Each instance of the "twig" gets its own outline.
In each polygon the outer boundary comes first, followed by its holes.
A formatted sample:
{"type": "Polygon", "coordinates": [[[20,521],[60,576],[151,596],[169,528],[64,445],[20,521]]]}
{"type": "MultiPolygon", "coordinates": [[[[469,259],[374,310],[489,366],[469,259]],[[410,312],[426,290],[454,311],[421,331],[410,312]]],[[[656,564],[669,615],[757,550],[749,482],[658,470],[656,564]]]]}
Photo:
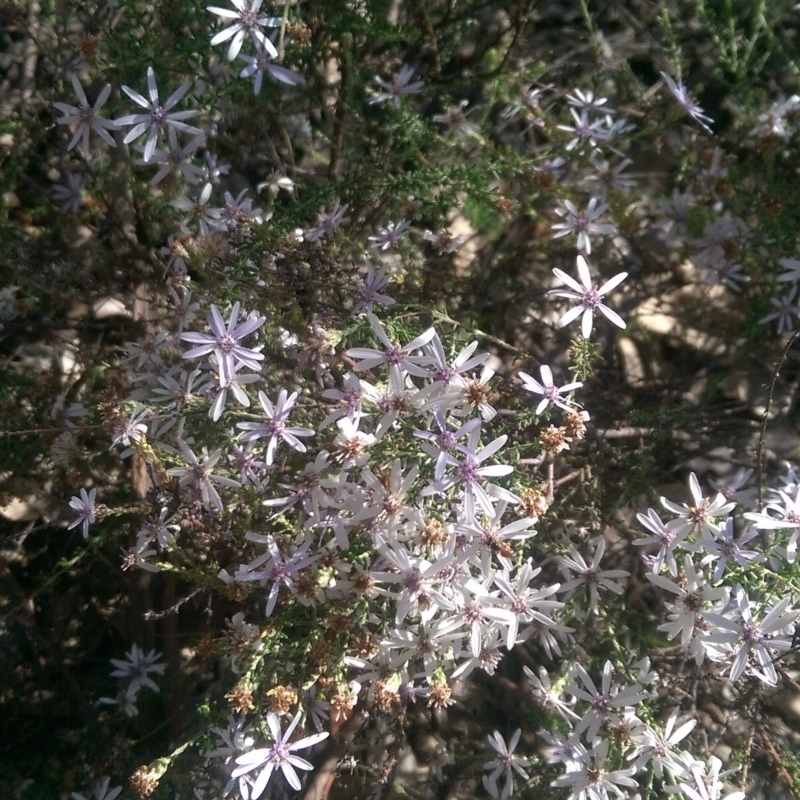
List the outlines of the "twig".
{"type": "Polygon", "coordinates": [[[180,599],[171,606],[161,611],[155,611],[149,610],[144,613],[144,619],[147,620],[161,619],[169,615],[177,613],[181,607],[184,604],[203,591],[203,587],[198,587],[187,596],[180,599]]]}
{"type": "Polygon", "coordinates": [[[769,733],[762,725],[758,724],[757,729],[759,734],[759,738],[773,766],[788,788],[794,793],[795,788],[795,784],[791,775],[785,767],[779,753],[775,747],[769,733]]]}
{"type": "Polygon", "coordinates": [[[339,69],[340,77],[334,115],[328,171],[328,177],[335,180],[339,177],[344,141],[344,135],[347,122],[350,88],[352,77],[351,51],[352,37],[348,35],[342,38],[340,45],[339,69]]]}
{"type": "Polygon", "coordinates": [[[330,792],[336,773],[337,765],[348,751],[353,740],[366,721],[366,715],[360,711],[356,711],[344,724],[336,736],[329,739],[320,764],[315,770],[303,794],[303,800],[325,800],[330,792]]]}
{"type": "Polygon", "coordinates": [[[763,510],[763,492],[764,444],[770,411],[778,378],[781,370],[788,357],[788,353],[800,334],[800,330],[796,330],[790,338],[779,360],[774,366],[772,378],[769,387],[766,405],[763,413],[757,446],[755,451],[757,467],[757,476],[756,474],[758,508],[759,512],[763,510]]]}

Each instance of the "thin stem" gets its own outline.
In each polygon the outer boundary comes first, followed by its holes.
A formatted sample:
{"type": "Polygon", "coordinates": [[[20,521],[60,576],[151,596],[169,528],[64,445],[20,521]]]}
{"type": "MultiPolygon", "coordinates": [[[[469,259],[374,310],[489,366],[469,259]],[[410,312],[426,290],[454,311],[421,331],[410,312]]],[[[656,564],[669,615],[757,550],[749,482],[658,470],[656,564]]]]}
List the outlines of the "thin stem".
{"type": "Polygon", "coordinates": [[[779,360],[774,366],[772,377],[769,387],[766,405],[763,413],[757,446],[755,451],[757,466],[757,498],[759,513],[763,508],[763,480],[764,458],[764,442],[776,385],[782,368],[788,357],[788,353],[800,334],[800,330],[796,330],[790,338],[779,360]]]}

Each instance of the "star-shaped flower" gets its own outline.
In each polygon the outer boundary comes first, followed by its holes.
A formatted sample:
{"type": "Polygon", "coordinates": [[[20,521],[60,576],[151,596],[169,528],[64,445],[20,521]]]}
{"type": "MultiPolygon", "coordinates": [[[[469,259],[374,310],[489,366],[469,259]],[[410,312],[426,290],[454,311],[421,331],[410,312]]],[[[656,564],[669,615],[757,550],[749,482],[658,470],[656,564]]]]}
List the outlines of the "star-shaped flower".
{"type": "Polygon", "coordinates": [[[618,314],[604,304],[604,297],[618,286],[628,276],[626,272],[619,273],[597,288],[593,283],[587,261],[583,255],[577,255],[577,265],[580,283],[558,268],[553,269],[553,274],[569,287],[567,290],[551,290],[548,294],[569,299],[577,304],[563,315],[557,323],[558,327],[563,327],[580,317],[582,318],[582,336],[588,340],[592,332],[594,311],[599,311],[616,326],[624,329],[627,325],[618,314]]]}

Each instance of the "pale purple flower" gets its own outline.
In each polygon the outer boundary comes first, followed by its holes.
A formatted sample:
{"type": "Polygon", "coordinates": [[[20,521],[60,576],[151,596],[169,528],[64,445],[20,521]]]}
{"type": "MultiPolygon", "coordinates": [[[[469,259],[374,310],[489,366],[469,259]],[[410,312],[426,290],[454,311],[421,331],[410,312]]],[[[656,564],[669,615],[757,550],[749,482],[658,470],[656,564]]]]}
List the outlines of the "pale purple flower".
{"type": "Polygon", "coordinates": [[[629,572],[625,570],[600,570],[600,563],[605,551],[605,540],[601,537],[598,541],[590,565],[585,561],[583,557],[571,543],[569,547],[570,557],[563,556],[557,557],[563,573],[567,579],[559,588],[568,598],[581,586],[585,587],[589,595],[589,607],[596,614],[599,610],[599,588],[601,587],[618,595],[623,594],[624,588],[617,580],[630,576],[629,572]],[[574,573],[578,577],[571,578],[569,573],[574,573]]]}
{"type": "Polygon", "coordinates": [[[123,712],[128,717],[134,717],[138,715],[137,698],[139,686],[129,686],[119,692],[115,698],[100,697],[97,702],[102,705],[116,706],[118,710],[123,712]]]}
{"type": "Polygon", "coordinates": [[[190,224],[197,224],[201,234],[223,227],[220,221],[220,210],[210,205],[209,202],[213,189],[212,183],[207,182],[199,192],[191,190],[170,202],[171,206],[182,211],[187,212],[188,216],[181,221],[181,230],[188,232],[190,224]]]}
{"type": "Polygon", "coordinates": [[[500,487],[493,484],[487,484],[487,478],[505,476],[514,471],[513,466],[496,464],[485,466],[481,464],[502,448],[508,439],[508,435],[501,435],[485,446],[480,446],[480,428],[476,427],[470,430],[467,445],[456,444],[456,449],[464,456],[460,461],[448,453],[446,457],[448,465],[453,468],[452,473],[430,484],[422,490],[422,496],[442,494],[454,486],[461,486],[463,507],[467,521],[474,519],[477,508],[490,516],[494,515],[494,502],[487,489],[497,498],[506,495],[500,487]]]}
{"type": "MultiPolygon", "coordinates": [[[[376,592],[391,597],[395,603],[395,625],[402,625],[407,616],[419,617],[424,625],[442,609],[453,610],[454,604],[446,598],[440,589],[442,571],[452,564],[452,559],[448,556],[433,562],[421,557],[410,551],[400,542],[392,546],[384,545],[380,547],[381,564],[386,566],[386,571],[374,570],[370,574],[377,585],[376,592]],[[384,588],[382,584],[388,584],[388,588],[384,588]]],[[[455,622],[451,619],[442,622],[448,632],[459,627],[460,622],[455,622]]]]}
{"type": "Polygon", "coordinates": [[[730,681],[736,681],[750,667],[761,681],[771,686],[777,685],[778,679],[771,651],[786,652],[791,648],[792,637],[788,633],[791,625],[800,612],[792,609],[787,610],[792,598],[786,595],[771,608],[760,623],[754,622],[751,602],[742,586],[737,586],[735,593],[735,600],[740,619],[732,620],[722,614],[711,613],[706,615],[707,622],[718,629],[708,633],[704,640],[710,644],[722,644],[731,646],[730,656],[731,662],[730,681]]]}
{"type": "Polygon", "coordinates": [[[207,149],[204,155],[205,163],[205,171],[206,179],[214,185],[218,185],[221,181],[223,176],[229,175],[230,169],[230,164],[220,161],[219,156],[207,149]]]}
{"type": "Polygon", "coordinates": [[[428,367],[429,375],[438,389],[444,390],[453,385],[462,388],[467,384],[464,374],[484,364],[490,357],[490,353],[483,353],[473,356],[478,346],[478,342],[474,341],[462,348],[456,356],[449,360],[439,336],[436,332],[432,339],[423,348],[423,352],[433,359],[433,363],[428,367]]]}
{"type": "Polygon", "coordinates": [[[345,353],[349,358],[356,359],[358,363],[354,367],[355,372],[369,370],[382,365],[388,366],[390,374],[390,388],[392,392],[401,392],[405,387],[405,375],[410,374],[425,378],[427,374],[426,367],[434,360],[429,356],[413,355],[414,352],[420,350],[432,340],[435,334],[434,328],[430,328],[402,347],[392,341],[381,324],[372,312],[368,310],[367,315],[372,329],[384,350],[369,348],[351,348],[345,353]]]}
{"type": "Polygon", "coordinates": [[[86,183],[81,176],[75,173],[65,170],[63,183],[54,185],[52,191],[54,197],[57,201],[62,203],[60,210],[61,214],[73,213],[77,212],[83,204],[82,191],[86,183]]]}
{"type": "Polygon", "coordinates": [[[388,266],[382,264],[378,270],[367,260],[367,272],[361,285],[358,289],[358,300],[352,312],[355,316],[365,310],[371,311],[374,303],[390,305],[396,303],[392,297],[383,293],[390,281],[388,266]]]}
{"type": "Polygon", "coordinates": [[[378,227],[378,231],[377,235],[368,237],[372,247],[377,248],[383,251],[396,246],[401,236],[409,230],[411,223],[404,219],[397,222],[388,222],[385,227],[378,227]]]}
{"type": "Polygon", "coordinates": [[[591,89],[584,90],[578,89],[574,89],[572,93],[566,95],[567,103],[572,107],[595,114],[606,115],[613,115],[616,111],[607,105],[608,101],[607,97],[596,96],[591,89]]]}
{"type": "Polygon", "coordinates": [[[166,669],[166,664],[157,662],[162,654],[153,649],[146,653],[134,643],[126,656],[126,660],[111,659],[111,664],[115,667],[110,676],[130,679],[129,689],[138,691],[141,687],[146,687],[155,692],[159,692],[159,686],[149,677],[150,673],[163,675],[166,669]]]}
{"type": "Polygon", "coordinates": [[[588,180],[597,185],[600,193],[604,198],[611,191],[616,191],[624,193],[636,185],[636,180],[622,173],[634,162],[626,158],[613,165],[610,161],[602,159],[596,151],[589,156],[589,161],[594,170],[593,174],[588,176],[588,180]]]}
{"type": "Polygon", "coordinates": [[[780,282],[787,282],[796,283],[800,282],[800,260],[793,258],[783,258],[778,262],[785,271],[775,279],[780,282]]]}
{"type": "Polygon", "coordinates": [[[207,10],[229,22],[228,26],[213,36],[210,42],[212,46],[231,40],[227,55],[228,61],[233,61],[239,53],[246,37],[250,37],[256,49],[262,49],[273,58],[278,57],[278,50],[262,29],[266,27],[276,28],[281,26],[282,21],[281,17],[269,17],[259,13],[263,0],[229,0],[236,10],[213,6],[207,7],[207,10]]]}
{"type": "Polygon", "coordinates": [[[666,73],[661,70],[660,74],[670,91],[677,100],[680,106],[684,109],[685,113],[696,121],[709,133],[714,133],[708,123],[713,123],[713,119],[706,114],[703,110],[691,97],[688,91],[680,80],[676,81],[666,73]]]}
{"type": "MultiPolygon", "coordinates": [[[[167,129],[168,139],[167,149],[155,148],[148,163],[142,158],[137,164],[142,165],[149,163],[161,166],[150,181],[150,185],[154,186],[158,184],[171,173],[182,176],[188,184],[196,184],[200,182],[205,174],[202,167],[192,163],[192,158],[200,147],[205,143],[205,134],[199,134],[182,147],[179,143],[177,133],[173,127],[167,129]]],[[[144,148],[138,145],[133,148],[144,153],[144,148]]]]}
{"type": "Polygon", "coordinates": [[[679,505],[663,497],[659,498],[662,506],[678,516],[677,520],[671,521],[668,525],[683,533],[693,531],[713,535],[717,518],[725,517],[735,508],[736,502],[728,501],[720,492],[712,499],[704,497],[695,473],[690,473],[689,484],[693,500],[691,505],[683,504],[679,505]]]}
{"type": "Polygon", "coordinates": [[[303,539],[290,555],[282,552],[273,536],[248,532],[245,538],[266,546],[266,551],[248,564],[240,566],[232,578],[223,569],[218,576],[226,582],[270,581],[272,584],[269,591],[265,608],[265,616],[270,617],[276,607],[280,591],[283,588],[293,591],[296,578],[301,571],[317,561],[319,557],[317,554],[308,554],[312,542],[310,538],[303,539]]]}
{"type": "Polygon", "coordinates": [[[507,744],[501,734],[497,730],[488,736],[488,742],[496,754],[495,758],[484,764],[484,769],[491,772],[488,776],[484,776],[484,786],[493,798],[500,800],[506,800],[514,793],[514,774],[526,781],[530,778],[524,768],[531,766],[531,762],[526,758],[513,754],[521,737],[521,729],[517,729],[507,744]],[[499,781],[503,782],[502,786],[497,785],[499,781]]]}
{"type": "Polygon", "coordinates": [[[574,710],[576,698],[571,701],[566,700],[559,688],[554,688],[547,670],[542,665],[538,669],[538,674],[534,673],[528,666],[522,667],[531,685],[532,692],[537,704],[549,713],[556,712],[571,726],[581,717],[574,710]]]}
{"type": "Polygon", "coordinates": [[[729,792],[723,795],[726,786],[722,783],[722,779],[736,772],[738,768],[721,772],[722,761],[717,756],[711,756],[706,764],[697,760],[689,753],[681,753],[680,768],[676,772],[678,786],[665,786],[664,790],[670,794],[681,793],[689,800],[745,800],[746,796],[745,792],[739,791],[729,792]]]}
{"type": "Polygon", "coordinates": [[[227,190],[224,196],[225,204],[219,211],[220,226],[229,229],[234,229],[244,222],[249,221],[259,223],[263,222],[263,210],[257,207],[253,209],[253,200],[249,195],[249,189],[245,188],[235,197],[227,190]]]}
{"type": "Polygon", "coordinates": [[[763,324],[775,320],[777,321],[777,335],[794,330],[795,324],[795,319],[800,316],[800,307],[794,301],[798,291],[798,286],[796,283],[785,296],[779,298],[777,297],[770,298],[770,302],[774,310],[770,313],[759,320],[759,324],[763,324]]]}
{"type": "Polygon", "coordinates": [[[237,766],[230,775],[233,779],[255,770],[259,770],[250,794],[250,800],[257,800],[263,793],[274,771],[279,769],[291,787],[297,791],[301,790],[301,783],[296,769],[307,771],[314,769],[311,763],[295,754],[296,750],[306,749],[326,739],[330,735],[326,732],[314,734],[292,742],[289,741],[302,715],[301,709],[292,720],[285,732],[281,731],[279,715],[272,713],[267,714],[267,722],[274,741],[272,745],[266,748],[255,749],[235,758],[237,766]]]}
{"type": "Polygon", "coordinates": [[[722,494],[727,500],[735,500],[740,491],[748,482],[754,472],[753,468],[745,467],[739,467],[736,472],[732,477],[710,481],[713,488],[722,494]]]}
{"type": "Polygon", "coordinates": [[[433,411],[433,420],[438,430],[434,431],[414,430],[413,435],[425,441],[420,448],[435,460],[434,479],[439,482],[443,479],[448,462],[448,457],[460,438],[468,435],[481,425],[481,417],[472,418],[458,428],[454,430],[449,426],[441,409],[437,407],[433,411]]]}
{"type": "Polygon", "coordinates": [[[768,530],[791,531],[791,536],[787,542],[782,548],[789,563],[794,563],[797,555],[797,543],[800,536],[800,487],[793,483],[793,472],[790,468],[786,490],[773,491],[775,495],[765,507],[763,513],[749,512],[744,514],[745,519],[751,521],[758,530],[768,530]],[[771,516],[769,512],[774,512],[778,516],[771,516]]]}
{"type": "Polygon", "coordinates": [[[468,112],[465,110],[470,103],[465,99],[460,101],[458,105],[450,107],[445,113],[434,115],[432,121],[446,125],[449,129],[449,134],[454,136],[459,140],[463,141],[469,137],[476,137],[480,138],[479,130],[479,126],[468,119],[468,112]]]}
{"type": "Polygon", "coordinates": [[[250,56],[240,53],[238,57],[247,65],[240,71],[240,78],[253,78],[253,95],[258,95],[261,91],[264,75],[267,75],[274,80],[287,85],[294,86],[301,85],[304,81],[303,77],[274,62],[274,56],[267,50],[257,44],[255,56],[250,56]]]}
{"type": "Polygon", "coordinates": [[[77,76],[74,72],[70,78],[79,103],[78,107],[58,102],[54,106],[64,115],[56,119],[57,124],[76,125],[74,135],[66,149],[71,150],[80,142],[85,155],[89,156],[89,134],[93,131],[112,147],[116,147],[116,142],[109,132],[117,129],[117,124],[111,120],[98,117],[97,113],[107,100],[111,91],[111,85],[107,84],[101,91],[94,105],[90,105],[77,76]]]}
{"type": "Polygon", "coordinates": [[[599,287],[594,286],[586,259],[580,253],[577,257],[577,265],[580,283],[558,268],[553,269],[553,274],[569,287],[567,290],[550,290],[548,294],[557,297],[562,297],[577,303],[558,320],[558,327],[564,327],[580,316],[582,320],[582,336],[588,340],[592,332],[594,311],[599,311],[613,324],[624,329],[627,325],[618,314],[604,304],[604,297],[618,286],[627,276],[627,272],[619,273],[599,287]]]}
{"type": "Polygon", "coordinates": [[[96,488],[91,489],[88,494],[85,489],[81,488],[78,496],[73,496],[69,503],[70,508],[79,515],[68,525],[68,530],[80,525],[82,533],[84,538],[88,538],[88,526],[96,521],[96,506],[95,501],[97,492],[96,488]]]}
{"type": "MultiPolygon", "coordinates": [[[[217,736],[216,748],[205,754],[206,758],[222,759],[222,767],[228,779],[227,784],[217,799],[228,796],[234,787],[237,787],[242,798],[249,798],[253,781],[249,775],[241,775],[238,779],[230,778],[230,774],[236,766],[234,758],[252,750],[255,743],[250,725],[246,723],[244,719],[228,716],[228,728],[210,728],[217,736]]],[[[241,631],[240,626],[231,625],[242,614],[236,614],[233,620],[228,620],[229,627],[233,629],[232,638],[238,645],[243,640],[235,635],[241,631]]],[[[198,800],[204,800],[196,791],[194,792],[198,800]]],[[[251,644],[244,640],[243,649],[251,644]]],[[[247,626],[256,628],[256,635],[259,629],[255,626],[247,626]]]]}
{"type": "Polygon", "coordinates": [[[143,155],[145,162],[149,162],[154,152],[157,140],[166,128],[173,128],[181,132],[197,135],[203,131],[187,124],[183,121],[201,114],[201,110],[191,110],[176,112],[171,111],[185,96],[191,85],[191,80],[182,84],[162,105],[159,100],[159,95],[153,68],[149,66],[147,72],[148,94],[147,98],[127,86],[122,87],[123,91],[138,105],[145,109],[145,113],[131,114],[115,120],[117,126],[133,126],[122,141],[127,145],[146,132],[148,133],[143,155]]]}
{"type": "Polygon", "coordinates": [[[128,417],[122,418],[113,424],[112,431],[112,443],[111,448],[121,445],[125,448],[120,454],[120,458],[126,458],[145,442],[147,437],[148,425],[144,422],[150,414],[150,410],[137,404],[132,410],[128,417]]]}
{"type": "Polygon", "coordinates": [[[746,543],[759,536],[759,532],[755,527],[744,531],[737,542],[734,538],[734,518],[728,517],[712,534],[711,538],[703,537],[702,544],[709,554],[702,559],[701,564],[704,566],[716,560],[715,568],[712,577],[713,581],[720,581],[731,558],[740,566],[746,569],[752,564],[762,562],[766,560],[764,555],[756,551],[742,548],[746,543]]]}
{"type": "Polygon", "coordinates": [[[607,800],[612,795],[621,800],[635,795],[628,789],[636,787],[640,784],[632,777],[636,771],[635,766],[619,770],[607,771],[605,768],[608,755],[609,742],[606,738],[595,742],[594,746],[588,751],[580,744],[573,745],[571,740],[566,743],[568,757],[570,748],[575,748],[573,757],[564,759],[567,765],[567,772],[551,783],[554,787],[570,789],[569,800],[607,800]]]}
{"type": "Polygon", "coordinates": [[[348,204],[342,205],[340,199],[336,197],[329,212],[319,212],[316,226],[310,228],[304,231],[303,236],[306,241],[316,241],[331,234],[346,221],[345,214],[348,208],[348,204]]]}
{"type": "Polygon", "coordinates": [[[258,459],[253,447],[249,445],[243,446],[235,444],[228,456],[228,461],[238,472],[239,480],[243,483],[248,483],[258,489],[263,488],[263,481],[268,466],[266,462],[258,459]]]}
{"type": "Polygon", "coordinates": [[[678,569],[674,554],[674,549],[686,536],[686,530],[680,530],[665,524],[655,510],[650,507],[645,514],[637,513],[637,521],[649,531],[651,535],[634,540],[632,544],[636,546],[645,546],[658,545],[659,549],[653,560],[650,569],[654,574],[658,574],[662,566],[666,563],[670,574],[674,577],[678,575],[678,569]]]}
{"type": "Polygon", "coordinates": [[[743,273],[743,265],[725,260],[713,266],[707,267],[707,271],[704,277],[704,282],[713,285],[722,285],[735,292],[740,292],[741,288],[740,284],[749,282],[752,279],[747,275],[743,273]]]}
{"type": "Polygon", "coordinates": [[[169,509],[165,507],[160,510],[159,516],[152,515],[144,521],[137,535],[137,545],[141,550],[151,543],[157,543],[163,549],[172,551],[175,540],[175,535],[181,531],[180,525],[170,521],[177,517],[170,517],[169,509]]]}
{"type": "Polygon", "coordinates": [[[362,392],[360,379],[352,373],[347,372],[342,379],[343,389],[332,388],[323,390],[322,397],[335,404],[335,408],[328,414],[319,426],[320,429],[327,427],[338,419],[344,417],[355,423],[363,416],[362,403],[362,392]]]}
{"type": "Polygon", "coordinates": [[[332,449],[336,462],[344,468],[355,466],[363,466],[370,460],[369,448],[376,444],[376,437],[372,434],[359,430],[359,420],[351,420],[345,416],[335,421],[339,431],[333,442],[332,449]]]}
{"type": "Polygon", "coordinates": [[[403,64],[397,78],[394,82],[387,81],[378,76],[374,78],[375,82],[381,87],[382,91],[368,101],[371,104],[376,104],[391,100],[396,108],[400,107],[401,96],[408,94],[418,92],[423,88],[425,82],[419,81],[411,82],[414,72],[414,68],[403,64]]]}
{"type": "Polygon", "coordinates": [[[540,369],[541,383],[527,373],[520,371],[518,375],[523,383],[522,388],[529,392],[542,395],[542,399],[536,407],[536,415],[541,414],[547,407],[551,403],[564,410],[572,410],[574,404],[569,397],[561,397],[583,386],[583,382],[572,382],[559,387],[554,384],[552,372],[548,365],[542,365],[540,369]]]}
{"type": "Polygon", "coordinates": [[[87,797],[81,793],[76,792],[72,792],[70,796],[71,800],[114,800],[122,791],[122,786],[118,786],[109,788],[110,782],[110,778],[105,775],[94,787],[91,797],[87,797]]]}
{"type": "Polygon", "coordinates": [[[195,332],[183,332],[180,339],[199,345],[183,353],[183,358],[190,359],[212,354],[217,355],[219,383],[222,389],[234,382],[237,364],[258,372],[262,368],[260,363],[264,358],[263,354],[240,344],[241,340],[261,327],[266,321],[266,317],[249,317],[240,323],[239,318],[240,305],[238,301],[233,305],[227,327],[217,306],[212,304],[207,320],[212,334],[203,334],[195,332]]]}
{"type": "Polygon", "coordinates": [[[422,236],[423,240],[430,243],[438,251],[439,255],[451,254],[460,248],[462,244],[466,241],[466,237],[462,235],[453,236],[447,230],[440,235],[429,230],[425,230],[422,236]]]}
{"type": "Polygon", "coordinates": [[[276,198],[282,190],[290,196],[294,197],[295,193],[295,185],[294,181],[279,170],[272,170],[267,176],[265,180],[259,183],[256,188],[258,193],[267,190],[276,198]]]}
{"type": "Polygon", "coordinates": [[[682,765],[677,757],[677,751],[672,750],[676,745],[688,736],[697,724],[698,719],[692,719],[675,728],[678,715],[678,708],[672,711],[661,734],[649,725],[643,731],[644,742],[640,744],[627,756],[627,760],[633,762],[633,766],[639,769],[648,768],[652,763],[654,775],[662,780],[665,768],[672,775],[680,774],[682,770],[682,765]]]}
{"type": "Polygon", "coordinates": [[[571,134],[572,137],[565,147],[569,152],[586,144],[593,150],[598,146],[598,142],[604,142],[610,139],[609,123],[610,117],[593,117],[591,113],[585,110],[578,111],[574,108],[569,108],[573,121],[573,125],[557,125],[558,129],[571,134]]]}
{"type": "Polygon", "coordinates": [[[212,470],[220,459],[222,454],[221,450],[217,449],[208,454],[204,449],[200,458],[195,454],[183,440],[179,440],[178,444],[187,466],[171,468],[167,470],[168,475],[179,478],[180,485],[196,492],[206,508],[220,510],[224,507],[222,501],[216,489],[215,484],[231,488],[237,488],[240,484],[231,478],[213,474],[212,470]]]}
{"type": "Polygon", "coordinates": [[[662,230],[665,234],[665,240],[667,244],[683,244],[687,234],[690,211],[697,198],[690,192],[681,193],[675,188],[670,199],[662,199],[658,201],[658,209],[660,217],[655,223],[655,227],[662,230]]]}
{"type": "MultiPolygon", "coordinates": [[[[240,374],[241,364],[237,363],[234,367],[234,374],[223,387],[219,382],[218,375],[213,376],[214,380],[205,387],[204,393],[210,403],[208,416],[215,422],[219,420],[223,413],[230,395],[234,398],[239,405],[245,408],[250,408],[250,399],[242,386],[258,382],[262,379],[258,373],[246,373],[240,374]]],[[[212,367],[219,364],[216,356],[212,354],[210,360],[212,367]]]]}
{"type": "Polygon", "coordinates": [[[591,255],[591,234],[598,234],[602,235],[613,234],[617,231],[615,224],[609,223],[602,223],[595,221],[609,209],[607,203],[599,203],[597,197],[591,197],[585,211],[579,211],[575,205],[569,200],[564,200],[564,208],[555,208],[555,213],[565,221],[551,225],[552,230],[557,231],[552,238],[560,238],[571,233],[577,233],[577,249],[591,255]]]}
{"type": "Polygon", "coordinates": [[[694,264],[699,267],[711,268],[716,266],[721,262],[727,261],[727,253],[733,245],[737,244],[745,239],[749,232],[746,224],[741,218],[726,214],[713,219],[706,224],[703,236],[698,239],[692,240],[692,244],[698,248],[694,258],[694,264]]]}
{"type": "MultiPolygon", "coordinates": [[[[552,626],[556,624],[542,612],[560,610],[564,604],[558,601],[546,599],[556,594],[561,585],[557,583],[536,589],[531,586],[532,581],[540,575],[541,568],[533,568],[529,559],[517,570],[513,579],[510,568],[505,567],[502,573],[494,575],[494,586],[498,589],[500,604],[515,615],[508,627],[506,638],[506,645],[510,650],[517,643],[520,623],[527,623],[535,620],[539,625],[552,626]]],[[[494,542],[502,542],[507,539],[521,538],[535,534],[531,527],[536,520],[523,518],[496,530],[490,529],[489,534],[494,536],[494,542]]]]}
{"type": "Polygon", "coordinates": [[[302,427],[291,427],[286,425],[286,421],[294,406],[298,395],[297,391],[288,396],[286,389],[282,389],[274,407],[271,401],[263,391],[259,391],[259,401],[268,419],[266,422],[243,422],[237,423],[237,427],[246,432],[240,437],[243,442],[248,442],[263,438],[269,437],[266,450],[265,461],[270,466],[273,462],[277,443],[281,439],[294,449],[300,452],[306,452],[306,447],[297,437],[307,437],[313,435],[314,430],[302,427]]]}
{"type": "Polygon", "coordinates": [[[618,678],[610,661],[606,661],[601,676],[601,685],[600,690],[582,665],[577,662],[572,669],[579,680],[564,687],[565,692],[590,705],[576,725],[574,732],[584,734],[587,741],[594,740],[603,724],[611,719],[616,710],[635,705],[647,698],[647,692],[638,684],[619,688],[618,678]]]}
{"type": "Polygon", "coordinates": [[[553,87],[549,85],[544,87],[531,87],[520,92],[517,100],[504,109],[502,113],[502,119],[510,120],[521,114],[525,117],[526,125],[523,131],[523,135],[535,126],[540,128],[544,127],[543,113],[540,102],[544,93],[553,87]]]}
{"type": "MultiPolygon", "coordinates": [[[[754,137],[769,139],[775,137],[787,142],[796,131],[796,120],[797,112],[800,107],[800,96],[793,95],[788,98],[782,97],[775,101],[768,110],[759,114],[756,124],[751,132],[754,137]]],[[[795,5],[795,11],[799,7],[795,5]]]]}
{"type": "MultiPolygon", "coordinates": [[[[696,634],[706,627],[705,618],[708,608],[725,600],[727,593],[723,587],[713,588],[706,581],[702,568],[696,568],[690,556],[686,554],[684,558],[684,576],[679,584],[663,576],[648,573],[647,577],[654,585],[676,596],[674,602],[665,602],[668,621],[658,626],[658,630],[666,633],[670,641],[680,633],[682,647],[688,648],[696,634]]],[[[702,648],[694,651],[699,660],[698,664],[702,662],[702,648]]]]}

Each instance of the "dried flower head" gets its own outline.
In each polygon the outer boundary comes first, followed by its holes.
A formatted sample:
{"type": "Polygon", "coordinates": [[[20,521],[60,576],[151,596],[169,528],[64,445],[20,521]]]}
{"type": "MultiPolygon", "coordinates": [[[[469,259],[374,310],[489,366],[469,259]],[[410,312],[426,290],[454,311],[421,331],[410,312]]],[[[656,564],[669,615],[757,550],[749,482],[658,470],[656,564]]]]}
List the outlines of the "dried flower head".
{"type": "Polygon", "coordinates": [[[544,451],[549,454],[554,455],[566,449],[569,449],[569,440],[566,429],[567,428],[550,425],[539,433],[539,442],[544,451]]]}
{"type": "Polygon", "coordinates": [[[253,699],[252,689],[246,686],[239,684],[226,694],[225,697],[228,702],[231,709],[237,713],[245,713],[253,710],[255,706],[253,699]]]}
{"type": "Polygon", "coordinates": [[[154,793],[158,786],[159,782],[158,778],[151,769],[146,764],[138,768],[129,779],[131,787],[135,793],[142,797],[148,797],[154,793]]]}
{"type": "Polygon", "coordinates": [[[269,708],[271,712],[281,714],[286,714],[298,703],[298,695],[296,691],[290,687],[279,685],[266,692],[266,695],[269,700],[269,708]]]}

